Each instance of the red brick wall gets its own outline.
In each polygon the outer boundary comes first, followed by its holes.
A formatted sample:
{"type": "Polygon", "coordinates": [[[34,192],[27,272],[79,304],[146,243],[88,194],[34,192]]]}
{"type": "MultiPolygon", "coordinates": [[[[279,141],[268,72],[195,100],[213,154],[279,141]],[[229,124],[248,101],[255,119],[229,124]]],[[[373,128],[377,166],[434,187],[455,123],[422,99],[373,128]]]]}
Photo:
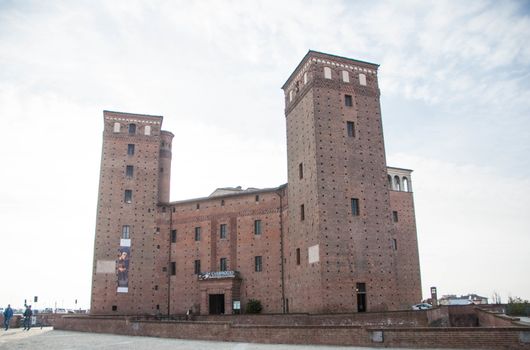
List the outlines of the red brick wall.
{"type": "Polygon", "coordinates": [[[169,321],[163,322],[113,317],[74,317],[68,316],[61,319],[56,325],[55,329],[129,335],[162,337],[188,339],[230,341],[262,343],[301,344],[320,344],[350,346],[430,348],[509,349],[530,349],[530,328],[368,328],[358,326],[324,325],[295,326],[249,325],[239,325],[226,322],[199,322],[169,321]],[[384,342],[373,342],[372,337],[375,332],[382,332],[384,342]]]}

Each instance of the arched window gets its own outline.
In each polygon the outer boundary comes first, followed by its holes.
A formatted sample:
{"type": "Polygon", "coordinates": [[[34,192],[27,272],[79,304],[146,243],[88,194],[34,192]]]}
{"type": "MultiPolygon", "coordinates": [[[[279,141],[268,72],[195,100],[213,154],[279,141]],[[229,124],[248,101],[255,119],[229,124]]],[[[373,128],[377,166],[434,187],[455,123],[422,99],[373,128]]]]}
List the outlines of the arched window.
{"type": "Polygon", "coordinates": [[[324,67],[324,77],[327,79],[332,79],[331,68],[329,67],[324,67]]]}
{"type": "Polygon", "coordinates": [[[291,102],[293,98],[293,90],[289,91],[289,101],[291,102]]]}
{"type": "Polygon", "coordinates": [[[409,182],[407,178],[408,177],[403,177],[402,181],[403,185],[403,191],[410,192],[409,182]]]}
{"type": "Polygon", "coordinates": [[[303,80],[304,84],[307,84],[308,80],[308,74],[306,71],[303,76],[303,80]]]}
{"type": "Polygon", "coordinates": [[[398,175],[394,176],[394,189],[397,191],[401,191],[401,189],[400,180],[398,176],[396,176],[398,175]]]}
{"type": "Polygon", "coordinates": [[[129,134],[136,134],[136,124],[129,124],[128,129],[129,134]]]}
{"type": "Polygon", "coordinates": [[[359,76],[359,81],[360,85],[366,86],[367,84],[366,79],[366,75],[362,73],[360,73],[359,76]]]}
{"type": "Polygon", "coordinates": [[[145,126],[144,130],[144,134],[146,135],[150,135],[151,133],[151,126],[147,125],[149,126],[145,126]]]}
{"type": "Polygon", "coordinates": [[[115,133],[119,133],[121,128],[121,124],[119,122],[115,122],[114,125],[113,132],[115,133]]]}
{"type": "Polygon", "coordinates": [[[342,78],[343,82],[349,83],[350,81],[349,77],[349,73],[346,71],[342,71],[342,78]]]}

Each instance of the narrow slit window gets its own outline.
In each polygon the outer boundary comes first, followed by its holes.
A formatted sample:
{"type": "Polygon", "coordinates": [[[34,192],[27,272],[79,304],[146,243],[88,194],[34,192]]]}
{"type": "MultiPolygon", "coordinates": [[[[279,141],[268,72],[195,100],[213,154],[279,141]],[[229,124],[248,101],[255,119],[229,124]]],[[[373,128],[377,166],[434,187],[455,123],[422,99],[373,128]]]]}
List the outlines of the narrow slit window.
{"type": "Polygon", "coordinates": [[[201,273],[201,261],[199,260],[195,260],[194,263],[194,273],[197,275],[201,273]]]}
{"type": "Polygon", "coordinates": [[[227,271],[227,258],[221,258],[220,261],[220,271],[227,271]]]}
{"type": "Polygon", "coordinates": [[[176,243],[177,239],[177,230],[173,229],[172,231],[171,229],[171,243],[176,243]]]}
{"type": "Polygon", "coordinates": [[[359,199],[355,198],[351,198],[351,211],[353,216],[359,216],[359,199]]]}
{"type": "Polygon", "coordinates": [[[355,137],[355,126],[354,122],[350,121],[348,121],[347,124],[347,131],[348,137],[355,137]]]}
{"type": "Polygon", "coordinates": [[[255,256],[255,272],[261,272],[262,270],[262,256],[255,256]]]}
{"type": "Polygon", "coordinates": [[[226,239],[227,237],[227,225],[225,224],[221,224],[220,227],[220,239],[226,239]]]}
{"type": "Polygon", "coordinates": [[[170,274],[172,275],[176,275],[176,262],[171,262],[170,265],[170,274]]]}
{"type": "Polygon", "coordinates": [[[302,204],[300,207],[300,217],[301,221],[304,221],[305,219],[305,206],[302,204]]]}
{"type": "Polygon", "coordinates": [[[254,234],[257,235],[261,235],[262,231],[261,224],[261,220],[255,220],[254,223],[254,234]]]}
{"type": "Polygon", "coordinates": [[[304,176],[303,169],[303,163],[300,163],[299,166],[299,178],[302,179],[303,179],[303,174],[304,176]]]}
{"type": "Polygon", "coordinates": [[[301,261],[300,250],[300,248],[297,248],[296,251],[296,264],[299,265],[300,265],[301,261]]]}
{"type": "Polygon", "coordinates": [[[344,97],[345,105],[346,106],[350,107],[353,106],[353,102],[352,95],[347,95],[347,93],[344,97]]]}
{"type": "Polygon", "coordinates": [[[195,227],[195,241],[200,241],[201,239],[201,227],[195,227]]]}

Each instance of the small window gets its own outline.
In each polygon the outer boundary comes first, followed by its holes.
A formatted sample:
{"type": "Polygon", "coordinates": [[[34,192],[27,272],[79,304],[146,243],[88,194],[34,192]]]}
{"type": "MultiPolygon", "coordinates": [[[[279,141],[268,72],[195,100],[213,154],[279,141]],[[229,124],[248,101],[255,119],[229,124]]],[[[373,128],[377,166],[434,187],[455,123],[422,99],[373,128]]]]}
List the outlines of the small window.
{"type": "Polygon", "coordinates": [[[392,213],[393,219],[394,222],[398,222],[398,213],[397,211],[393,211],[392,213]]]}
{"type": "Polygon", "coordinates": [[[197,210],[200,209],[200,204],[198,203],[197,202],[196,207],[197,210]]]}
{"type": "Polygon", "coordinates": [[[128,225],[123,225],[122,228],[122,239],[130,239],[130,226],[128,225]]]}
{"type": "Polygon", "coordinates": [[[303,80],[304,84],[307,84],[308,80],[308,74],[306,71],[303,76],[303,80]]]}
{"type": "Polygon", "coordinates": [[[355,126],[354,122],[350,121],[348,121],[347,124],[347,131],[348,137],[355,137],[355,126]]]}
{"type": "Polygon", "coordinates": [[[303,179],[303,163],[300,163],[299,166],[299,178],[302,179],[303,179]]]}
{"type": "Polygon", "coordinates": [[[136,134],[136,124],[129,124],[128,129],[129,134],[136,134]]]}
{"type": "Polygon", "coordinates": [[[154,290],[158,290],[158,285],[155,285],[154,288],[154,290]]]}
{"type": "Polygon", "coordinates": [[[344,102],[345,100],[345,106],[349,106],[349,107],[353,106],[353,104],[352,95],[345,95],[344,98],[345,96],[344,102]]]}
{"type": "Polygon", "coordinates": [[[289,91],[289,101],[291,102],[293,99],[293,90],[289,91]]]}
{"type": "Polygon", "coordinates": [[[392,246],[393,250],[397,250],[397,239],[392,239],[392,246]]]}
{"type": "Polygon", "coordinates": [[[112,305],[112,311],[117,311],[117,306],[116,305],[112,305]]]}
{"type": "Polygon", "coordinates": [[[124,197],[125,204],[126,203],[132,203],[132,190],[125,190],[124,197]]]}
{"type": "Polygon", "coordinates": [[[260,196],[258,195],[255,196],[255,201],[258,202],[259,202],[260,198],[260,196]]]}
{"type": "Polygon", "coordinates": [[[147,136],[151,135],[151,126],[145,126],[144,131],[144,135],[148,135],[147,136]]]}
{"type": "Polygon", "coordinates": [[[349,77],[349,73],[346,71],[342,71],[342,78],[343,82],[349,83],[350,81],[349,77]]]}
{"type": "Polygon", "coordinates": [[[324,67],[324,75],[325,79],[332,79],[332,77],[331,68],[329,67],[324,67]]]}
{"type": "Polygon", "coordinates": [[[221,200],[221,206],[224,206],[225,204],[225,200],[223,200],[225,199],[221,200]]]}
{"type": "Polygon", "coordinates": [[[356,198],[351,198],[351,211],[353,216],[359,216],[359,200],[356,198]]]}
{"type": "Polygon", "coordinates": [[[296,251],[296,264],[299,265],[300,265],[301,261],[300,250],[300,248],[297,248],[296,251]]]}
{"type": "Polygon", "coordinates": [[[366,76],[365,74],[361,73],[359,75],[359,81],[360,85],[366,86],[367,85],[366,76]]]}
{"type": "Polygon", "coordinates": [[[113,132],[115,133],[119,133],[121,129],[121,124],[117,122],[115,122],[114,125],[113,132]]]}
{"type": "Polygon", "coordinates": [[[127,153],[127,155],[131,156],[135,154],[135,145],[133,144],[128,144],[127,153]]]}
{"type": "Polygon", "coordinates": [[[127,165],[126,168],[126,177],[129,178],[133,178],[134,171],[134,167],[131,165],[127,165]]]}
{"type": "Polygon", "coordinates": [[[201,239],[201,227],[195,227],[195,241],[200,241],[201,239]]]}
{"type": "Polygon", "coordinates": [[[221,224],[220,227],[220,238],[222,239],[226,239],[227,235],[227,225],[225,224],[221,224]]]}
{"type": "Polygon", "coordinates": [[[227,258],[221,258],[220,261],[220,271],[227,271],[227,258]]]}
{"type": "Polygon", "coordinates": [[[262,270],[262,256],[255,256],[255,272],[261,272],[262,270]]]}
{"type": "Polygon", "coordinates": [[[170,274],[172,275],[176,275],[176,262],[171,262],[170,265],[170,274]]]}
{"type": "Polygon", "coordinates": [[[194,263],[194,274],[198,275],[199,274],[201,273],[201,261],[199,260],[195,260],[194,263]]]}
{"type": "Polygon", "coordinates": [[[261,220],[255,220],[254,223],[254,234],[257,235],[261,235],[262,232],[261,227],[261,220]]]}
{"type": "Polygon", "coordinates": [[[177,239],[177,230],[173,229],[172,231],[171,229],[171,243],[176,243],[177,239]]]}
{"type": "Polygon", "coordinates": [[[302,204],[300,207],[300,217],[301,221],[304,221],[305,219],[305,206],[302,204]]]}

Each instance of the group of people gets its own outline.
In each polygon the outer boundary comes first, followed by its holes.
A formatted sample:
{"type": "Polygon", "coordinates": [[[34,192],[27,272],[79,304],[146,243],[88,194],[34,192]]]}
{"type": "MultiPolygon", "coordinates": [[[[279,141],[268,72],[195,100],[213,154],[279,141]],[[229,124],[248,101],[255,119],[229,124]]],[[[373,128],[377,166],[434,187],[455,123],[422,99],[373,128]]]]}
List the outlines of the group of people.
{"type": "MultiPolygon", "coordinates": [[[[31,327],[31,318],[33,314],[33,313],[31,309],[31,305],[26,305],[25,304],[26,308],[23,314],[24,318],[23,323],[24,329],[22,330],[27,330],[29,331],[31,327]]],[[[13,310],[10,305],[9,303],[6,309],[5,309],[3,314],[4,318],[4,326],[6,332],[9,328],[10,321],[13,316],[13,310]]]]}

